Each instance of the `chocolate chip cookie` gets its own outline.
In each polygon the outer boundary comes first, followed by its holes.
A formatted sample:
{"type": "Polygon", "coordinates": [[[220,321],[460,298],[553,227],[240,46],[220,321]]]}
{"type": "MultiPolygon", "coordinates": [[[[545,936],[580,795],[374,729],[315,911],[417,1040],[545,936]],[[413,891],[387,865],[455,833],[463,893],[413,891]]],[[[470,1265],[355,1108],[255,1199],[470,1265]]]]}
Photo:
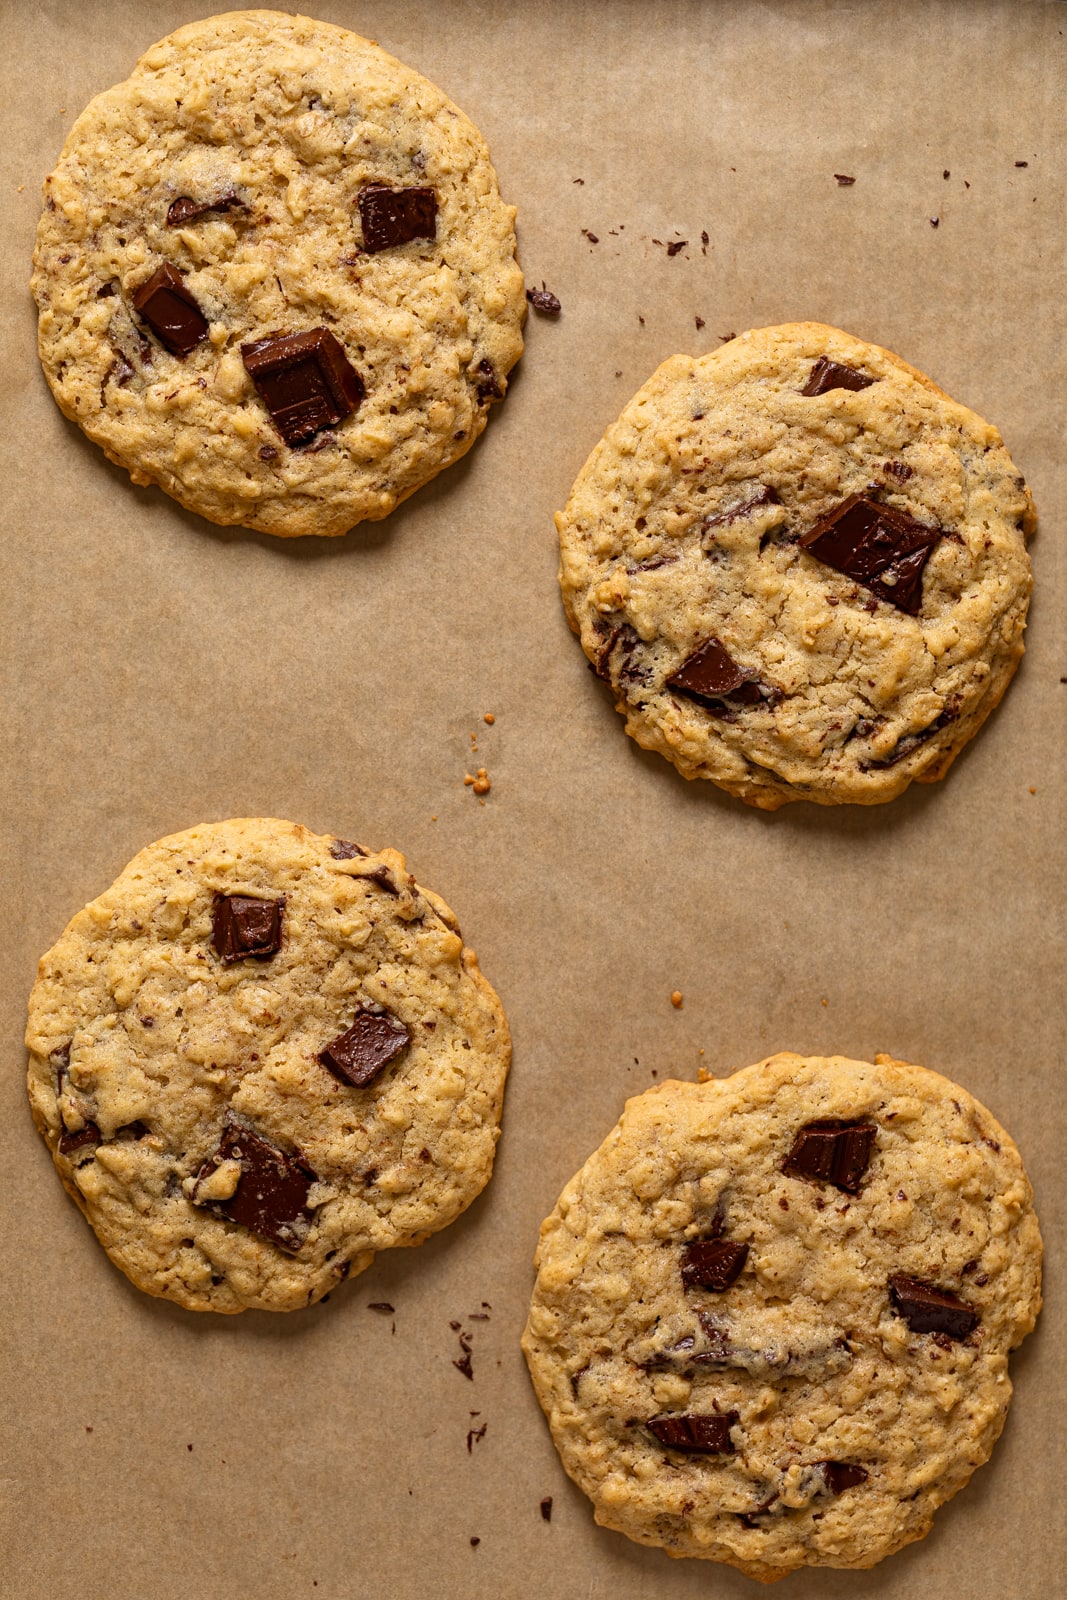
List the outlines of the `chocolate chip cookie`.
{"type": "Polygon", "coordinates": [[[541,1231],[536,1282],[523,1348],[565,1469],[593,1501],[597,1522],[676,1555],[718,1559],[767,1582],[803,1565],[867,1567],[928,1531],[936,1508],[956,1493],[987,1458],[1002,1428],[1011,1395],[1007,1353],[1031,1330],[1040,1306],[1041,1242],[1029,1184],[1016,1147],[988,1111],[957,1085],[930,1071],[880,1055],[874,1064],[780,1054],[720,1081],[666,1083],[628,1102],[620,1123],[567,1187],[541,1231]]]}
{"type": "Polygon", "coordinates": [[[202,516],[279,535],[339,534],[363,519],[377,519],[471,448],[521,351],[525,298],[515,254],[514,209],[502,203],[485,143],[473,125],[435,86],[358,35],[328,24],[272,11],[247,11],[195,22],[152,46],[126,82],[96,97],[77,121],[45,186],[33,276],[42,364],[59,407],[140,484],[153,483],[202,516]]]}
{"type": "Polygon", "coordinates": [[[109,890],[79,913],[42,961],[29,1004],[29,1102],[59,1172],[111,1259],[138,1287],[197,1311],[287,1310],[313,1303],[348,1275],[369,1267],[376,1250],[419,1243],[455,1219],[484,1187],[491,1173],[511,1044],[504,1014],[446,904],[407,874],[403,857],[271,819],[241,819],[196,827],[151,845],[135,858],[109,890]]]}
{"type": "Polygon", "coordinates": [[[702,358],[676,356],[661,366],[590,455],[557,522],[561,548],[560,580],[568,617],[636,742],[665,756],[688,778],[703,777],[758,808],[774,809],[789,801],[876,803],[894,798],[913,780],[938,780],[999,701],[1020,660],[1031,582],[1025,539],[1036,523],[1030,495],[995,429],[893,354],[818,323],[752,330],[702,358]]]}

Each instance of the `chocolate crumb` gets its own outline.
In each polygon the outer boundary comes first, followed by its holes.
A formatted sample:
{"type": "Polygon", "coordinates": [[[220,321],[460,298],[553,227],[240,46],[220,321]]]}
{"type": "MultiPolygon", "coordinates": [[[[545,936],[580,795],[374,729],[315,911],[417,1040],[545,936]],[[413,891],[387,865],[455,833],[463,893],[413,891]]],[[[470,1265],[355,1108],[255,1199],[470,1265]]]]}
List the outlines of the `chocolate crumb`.
{"type": "Polygon", "coordinates": [[[708,231],[704,230],[701,233],[701,240],[702,254],[706,254],[708,246],[710,242],[708,231]]]}
{"type": "Polygon", "coordinates": [[[699,316],[695,316],[695,324],[697,331],[705,327],[705,320],[699,316]]]}
{"type": "Polygon", "coordinates": [[[1017,168],[1028,168],[1028,162],[1024,160],[1022,161],[1015,161],[1014,166],[1017,168]]]}
{"type": "Polygon", "coordinates": [[[936,217],[930,217],[929,220],[931,227],[935,229],[939,227],[940,221],[940,216],[936,217]]]}
{"type": "Polygon", "coordinates": [[[479,1536],[471,1536],[470,1540],[470,1544],[472,1548],[477,1547],[481,1542],[479,1536]]]}
{"type": "Polygon", "coordinates": [[[560,300],[553,292],[548,290],[543,281],[541,289],[531,288],[526,290],[526,298],[536,311],[549,316],[559,315],[562,309],[560,300]]]}
{"type": "Polygon", "coordinates": [[[943,169],[943,179],[947,180],[950,178],[951,174],[949,169],[943,169]]]}
{"type": "Polygon", "coordinates": [[[468,1430],[466,1440],[467,1451],[469,1455],[473,1453],[473,1443],[480,1442],[487,1432],[487,1423],[483,1423],[481,1427],[468,1430]]]}
{"type": "Polygon", "coordinates": [[[853,176],[839,173],[835,173],[834,176],[838,185],[843,187],[854,185],[857,179],[853,176]]]}
{"type": "Polygon", "coordinates": [[[718,335],[720,341],[724,343],[733,341],[737,336],[736,332],[728,332],[730,333],[718,335]]]}
{"type": "Polygon", "coordinates": [[[386,1301],[368,1303],[367,1309],[380,1313],[388,1315],[393,1315],[395,1311],[394,1305],[386,1301]]]}
{"type": "Polygon", "coordinates": [[[591,244],[595,245],[599,243],[599,237],[587,229],[581,229],[583,234],[591,244]]]}
{"type": "Polygon", "coordinates": [[[688,244],[688,240],[671,241],[666,245],[666,249],[668,258],[673,258],[683,250],[688,244]]]}
{"type": "Polygon", "coordinates": [[[547,1523],[551,1520],[553,1501],[553,1496],[545,1496],[540,1502],[540,1509],[542,1517],[547,1523]]]}

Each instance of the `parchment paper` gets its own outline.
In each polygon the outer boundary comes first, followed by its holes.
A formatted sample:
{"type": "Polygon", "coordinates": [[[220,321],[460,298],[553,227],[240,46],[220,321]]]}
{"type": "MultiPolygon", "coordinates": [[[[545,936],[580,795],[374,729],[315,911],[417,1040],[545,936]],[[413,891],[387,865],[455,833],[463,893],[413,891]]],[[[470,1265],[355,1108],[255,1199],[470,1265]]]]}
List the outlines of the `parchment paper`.
{"type": "Polygon", "coordinates": [[[865,1575],[821,1571],[785,1580],[786,1597],[1046,1597],[1062,1591],[1065,1499],[1056,1456],[1064,1364],[1057,1242],[1062,1237],[1064,536],[1067,313],[1063,265],[1067,6],[1058,3],[627,0],[621,4],[321,3],[318,14],[367,34],[441,84],[486,133],[506,197],[518,206],[523,269],[564,302],[557,324],[534,316],[513,390],[471,455],[387,520],[335,541],[283,541],[208,525],[109,465],[53,405],[37,365],[27,278],[41,182],[89,96],[126,77],[144,47],[208,8],[117,0],[6,4],[4,13],[2,501],[4,633],[3,1301],[10,1405],[0,1589],[19,1600],[68,1593],[95,1600],[474,1596],[572,1600],[755,1595],[749,1579],[707,1563],[677,1563],[594,1527],[589,1503],[563,1476],[518,1353],[538,1223],[633,1093],[666,1076],[726,1072],[779,1048],[870,1057],[881,1048],[947,1072],[984,1100],[1017,1137],[1035,1184],[1049,1251],[1047,1312],[1013,1365],[1017,1396],[993,1460],[939,1517],[931,1537],[865,1575]],[[495,1180],[464,1219],[418,1251],[389,1254],[319,1308],[286,1316],[198,1317],[138,1293],[112,1268],[57,1181],[25,1107],[21,1035],[36,959],[145,842],[203,819],[261,813],[404,850],[417,877],[448,898],[509,1011],[516,1049],[495,1180]],[[561,615],[552,516],[602,430],[661,359],[755,325],[818,318],[890,347],[1001,427],[1041,511],[1028,656],[1004,704],[946,781],[879,808],[756,813],[632,746],[561,615]],[[473,1381],[462,1376],[453,1320],[472,1335],[473,1381]],[[484,806],[462,780],[478,764],[490,772],[484,806]]]}

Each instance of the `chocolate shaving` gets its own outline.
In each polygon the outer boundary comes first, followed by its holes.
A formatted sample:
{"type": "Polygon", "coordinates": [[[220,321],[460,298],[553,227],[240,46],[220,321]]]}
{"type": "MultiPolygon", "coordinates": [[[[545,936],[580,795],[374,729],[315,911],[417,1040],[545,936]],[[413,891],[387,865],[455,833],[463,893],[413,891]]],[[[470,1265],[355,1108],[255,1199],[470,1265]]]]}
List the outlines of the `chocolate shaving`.
{"type": "Polygon", "coordinates": [[[437,199],[434,188],[423,186],[395,189],[383,184],[368,184],[361,189],[357,200],[363,234],[363,246],[368,254],[377,254],[383,250],[405,244],[417,238],[434,240],[436,236],[437,199]]]}
{"type": "Polygon", "coordinates": [[[370,1082],[411,1043],[407,1027],[387,1010],[377,1011],[363,1009],[358,1011],[352,1024],[321,1051],[317,1058],[339,1081],[353,1087],[362,1088],[370,1082]]]}
{"type": "Polygon", "coordinates": [[[790,1177],[813,1179],[829,1183],[846,1193],[854,1195],[859,1192],[869,1161],[877,1129],[872,1123],[825,1120],[806,1125],[797,1134],[782,1167],[783,1172],[790,1177]]]}
{"type": "Polygon", "coordinates": [[[730,1437],[730,1429],[739,1423],[739,1414],[736,1410],[720,1414],[662,1414],[649,1420],[646,1426],[663,1446],[686,1453],[733,1454],[735,1449],[730,1437]]]}
{"type": "Polygon", "coordinates": [[[953,1294],[933,1284],[902,1274],[893,1274],[888,1281],[889,1295],[893,1307],[913,1332],[942,1334],[955,1341],[961,1341],[967,1338],[980,1321],[979,1313],[953,1294]]]}
{"type": "Polygon", "coordinates": [[[876,596],[912,616],[918,615],[922,605],[922,574],[934,545],[944,536],[944,529],[920,523],[897,508],[877,503],[860,494],[853,494],[821,518],[799,541],[811,556],[868,588],[876,596]]]}
{"type": "Polygon", "coordinates": [[[170,263],[164,262],[134,294],[132,302],[134,309],[149,326],[163,345],[174,355],[183,358],[208,336],[208,323],[196,300],[186,287],[180,274],[170,263]]]}
{"type": "Polygon", "coordinates": [[[215,896],[212,929],[212,944],[226,966],[247,958],[264,960],[274,955],[281,948],[284,899],[264,900],[243,896],[215,896]]]}
{"type": "Polygon", "coordinates": [[[256,1133],[231,1112],[227,1111],[218,1147],[200,1169],[189,1197],[192,1203],[225,1220],[236,1222],[291,1253],[301,1249],[313,1219],[307,1202],[311,1186],[318,1181],[315,1172],[256,1133]],[[226,1199],[200,1198],[200,1189],[221,1165],[236,1160],[242,1169],[233,1194],[226,1199]]]}
{"type": "Polygon", "coordinates": [[[814,397],[835,389],[858,391],[870,386],[878,380],[863,373],[852,367],[821,356],[813,364],[807,383],[800,392],[803,397],[814,397]]]}

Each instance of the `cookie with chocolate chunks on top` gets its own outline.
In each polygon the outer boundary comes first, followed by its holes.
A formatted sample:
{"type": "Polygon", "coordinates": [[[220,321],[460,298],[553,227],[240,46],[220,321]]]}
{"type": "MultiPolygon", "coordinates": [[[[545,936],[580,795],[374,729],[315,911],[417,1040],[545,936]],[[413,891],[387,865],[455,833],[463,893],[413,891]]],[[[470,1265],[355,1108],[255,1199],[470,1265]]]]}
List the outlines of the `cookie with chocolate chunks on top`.
{"type": "Polygon", "coordinates": [[[567,615],[598,675],[609,684],[630,736],[669,759],[687,778],[702,777],[763,810],[794,801],[872,804],[894,799],[912,782],[939,779],[1002,697],[1021,656],[1031,579],[1025,540],[1035,524],[1030,495],[995,429],[892,353],[821,324],[801,323],[750,331],[702,358],[676,356],[655,373],[592,452],[559,516],[560,579],[567,615]]]}
{"type": "Polygon", "coordinates": [[[521,352],[526,302],[516,251],[513,208],[502,202],[486,145],[476,128],[434,85],[356,33],[305,17],[252,10],[192,22],[151,47],[126,81],[96,97],[78,119],[45,186],[33,275],[42,365],[59,407],[140,484],[155,483],[194,513],[281,536],[341,534],[359,521],[379,519],[469,449],[482,432],[521,352]]]}
{"type": "Polygon", "coordinates": [[[675,1555],[719,1560],[768,1582],[802,1566],[867,1568],[929,1530],[936,1508],[959,1491],[994,1448],[1011,1395],[1007,1355],[1030,1331],[1040,1307],[1041,1242],[1023,1162],[1008,1135],[966,1090],[931,1071],[879,1055],[874,1063],[780,1054],[718,1081],[662,1084],[630,1101],[619,1124],[566,1187],[542,1230],[524,1347],[533,1382],[566,1470],[592,1500],[597,1522],[675,1555]]]}
{"type": "Polygon", "coordinates": [[[32,1112],[64,1183],[112,1259],[138,1287],[194,1310],[292,1309],[314,1303],[347,1276],[366,1269],[378,1249],[417,1243],[458,1217],[491,1175],[510,1047],[504,1014],[446,904],[407,873],[403,857],[271,819],[239,819],[196,827],[141,850],[112,887],[77,916],[42,962],[29,1006],[29,1092],[32,1112]]]}

